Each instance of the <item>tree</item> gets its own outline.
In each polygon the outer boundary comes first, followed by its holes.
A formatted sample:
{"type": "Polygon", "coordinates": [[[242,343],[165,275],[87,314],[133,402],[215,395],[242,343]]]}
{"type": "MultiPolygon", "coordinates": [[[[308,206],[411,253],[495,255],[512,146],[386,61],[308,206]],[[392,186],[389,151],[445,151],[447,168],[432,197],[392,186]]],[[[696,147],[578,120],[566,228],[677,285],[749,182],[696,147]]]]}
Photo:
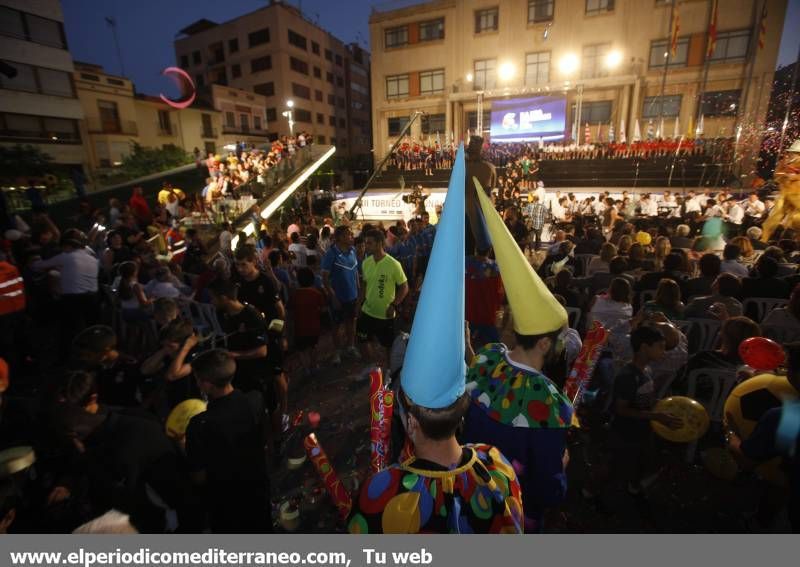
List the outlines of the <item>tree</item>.
{"type": "Polygon", "coordinates": [[[34,176],[39,177],[48,173],[52,165],[52,157],[33,146],[29,145],[16,145],[9,147],[0,147],[0,173],[4,178],[8,178],[12,180],[19,177],[25,177],[34,176]]]}

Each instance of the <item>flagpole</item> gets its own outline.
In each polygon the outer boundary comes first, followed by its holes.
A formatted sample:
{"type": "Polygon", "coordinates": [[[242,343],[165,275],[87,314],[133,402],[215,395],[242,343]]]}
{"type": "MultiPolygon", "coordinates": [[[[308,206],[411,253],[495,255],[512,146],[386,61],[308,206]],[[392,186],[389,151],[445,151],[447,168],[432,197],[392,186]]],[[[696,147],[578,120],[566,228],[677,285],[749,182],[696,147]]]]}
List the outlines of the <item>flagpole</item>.
{"type": "Polygon", "coordinates": [[[747,105],[751,97],[749,97],[755,65],[755,61],[759,50],[760,28],[763,11],[766,7],[767,0],[763,0],[761,6],[761,10],[757,10],[757,1],[753,5],[753,33],[750,42],[750,51],[748,59],[749,67],[747,71],[747,77],[744,81],[742,87],[742,99],[737,110],[736,122],[734,129],[736,140],[733,157],[733,162],[737,170],[737,179],[740,179],[742,168],[742,160],[738,159],[739,150],[742,125],[749,114],[747,111],[747,105]]]}
{"type": "Polygon", "coordinates": [[[784,121],[782,127],[780,140],[776,157],[780,157],[783,147],[785,141],[785,137],[790,115],[795,96],[795,91],[797,87],[798,73],[800,70],[800,48],[798,51],[798,56],[795,62],[790,87],[788,92],[785,115],[784,121]]]}
{"type": "Polygon", "coordinates": [[[664,70],[662,77],[662,79],[659,100],[659,120],[663,119],[664,96],[668,70],[672,53],[673,29],[677,0],[673,0],[670,13],[669,36],[667,47],[664,70]]]}
{"type": "MultiPolygon", "coordinates": [[[[709,71],[710,63],[709,45],[706,45],[703,76],[699,92],[698,93],[698,97],[696,121],[699,128],[700,118],[702,114],[702,100],[705,93],[709,71]]],[[[709,14],[707,31],[710,26],[713,18],[715,18],[716,4],[715,0],[712,0],[711,10],[709,14]]],[[[707,32],[707,42],[709,40],[707,32]]]]}

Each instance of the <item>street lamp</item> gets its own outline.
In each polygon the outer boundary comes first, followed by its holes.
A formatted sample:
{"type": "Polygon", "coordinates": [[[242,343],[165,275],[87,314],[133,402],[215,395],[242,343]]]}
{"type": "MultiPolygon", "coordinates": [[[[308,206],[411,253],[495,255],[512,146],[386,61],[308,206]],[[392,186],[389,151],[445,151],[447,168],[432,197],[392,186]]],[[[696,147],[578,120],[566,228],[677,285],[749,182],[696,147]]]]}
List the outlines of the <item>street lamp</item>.
{"type": "Polygon", "coordinates": [[[294,104],[293,100],[288,100],[285,105],[290,109],[281,114],[288,119],[288,123],[290,132],[290,136],[293,136],[293,128],[294,124],[292,107],[293,109],[294,104]]]}
{"type": "Polygon", "coordinates": [[[572,53],[568,53],[561,58],[559,62],[559,69],[563,76],[567,76],[573,74],[577,70],[579,62],[577,56],[572,53]]]}

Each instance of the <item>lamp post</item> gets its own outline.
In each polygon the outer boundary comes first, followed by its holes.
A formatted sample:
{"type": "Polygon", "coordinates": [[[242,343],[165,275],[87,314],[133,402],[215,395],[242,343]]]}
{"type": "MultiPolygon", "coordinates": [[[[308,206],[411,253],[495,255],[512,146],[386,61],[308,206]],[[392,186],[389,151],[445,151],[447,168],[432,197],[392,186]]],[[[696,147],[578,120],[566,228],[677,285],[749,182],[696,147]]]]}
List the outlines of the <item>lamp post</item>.
{"type": "Polygon", "coordinates": [[[286,104],[289,110],[283,112],[282,115],[288,119],[288,123],[290,132],[290,136],[293,136],[293,129],[294,125],[293,114],[293,108],[294,104],[293,100],[288,100],[286,104]]]}

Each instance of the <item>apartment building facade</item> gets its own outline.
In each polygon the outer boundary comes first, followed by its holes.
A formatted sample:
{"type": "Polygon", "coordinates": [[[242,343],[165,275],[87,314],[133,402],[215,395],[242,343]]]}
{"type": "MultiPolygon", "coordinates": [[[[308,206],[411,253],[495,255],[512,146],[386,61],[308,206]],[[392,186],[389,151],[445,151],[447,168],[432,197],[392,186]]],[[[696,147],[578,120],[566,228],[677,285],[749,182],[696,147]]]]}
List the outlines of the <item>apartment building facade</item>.
{"type": "Polygon", "coordinates": [[[643,135],[648,124],[665,120],[664,137],[672,137],[676,117],[682,134],[697,130],[697,118],[702,115],[704,136],[735,136],[738,115],[750,134],[753,151],[765,116],[786,10],[787,0],[718,0],[715,48],[707,49],[714,0],[663,0],[437,0],[399,9],[371,13],[373,128],[376,160],[385,154],[414,111],[423,110],[427,115],[414,123],[410,134],[419,140],[434,135],[459,138],[478,127],[478,107],[482,108],[483,130],[488,131],[493,101],[549,95],[566,96],[565,138],[570,139],[580,111],[580,140],[585,122],[605,140],[613,123],[618,138],[623,120],[628,140],[632,138],[636,121],[640,122],[643,135]],[[678,31],[674,35],[674,18],[678,18],[678,31]]]}
{"type": "Polygon", "coordinates": [[[88,163],[81,128],[83,113],[73,80],[73,61],[68,48],[64,32],[62,7],[58,0],[0,0],[0,146],[31,145],[50,156],[54,165],[66,174],[73,170],[83,170],[88,163]]]}
{"type": "MultiPolygon", "coordinates": [[[[274,0],[265,7],[224,23],[217,23],[202,19],[181,30],[175,46],[177,64],[189,73],[199,86],[209,85],[230,86],[267,97],[266,130],[269,138],[290,134],[289,111],[293,120],[292,131],[311,131],[315,142],[336,145],[339,153],[346,155],[370,151],[370,144],[364,144],[364,135],[359,136],[353,145],[351,115],[355,113],[357,121],[363,121],[364,112],[369,113],[369,97],[364,98],[363,89],[369,89],[369,55],[359,48],[357,58],[352,48],[304,17],[295,7],[274,0]],[[351,114],[351,102],[356,101],[359,107],[351,114]]],[[[240,116],[234,116],[233,127],[241,128],[240,116]]]]}

